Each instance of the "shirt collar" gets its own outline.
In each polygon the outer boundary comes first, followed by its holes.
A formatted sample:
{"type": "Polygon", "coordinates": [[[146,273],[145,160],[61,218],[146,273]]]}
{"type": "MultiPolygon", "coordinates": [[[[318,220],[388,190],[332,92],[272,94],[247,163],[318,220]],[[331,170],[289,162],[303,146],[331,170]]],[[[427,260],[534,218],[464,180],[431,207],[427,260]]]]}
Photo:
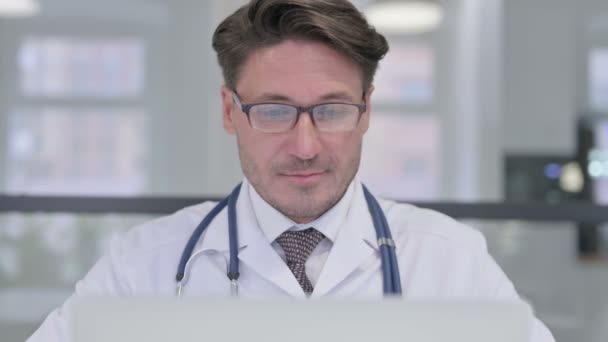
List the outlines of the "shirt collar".
{"type": "Polygon", "coordinates": [[[246,181],[245,183],[248,187],[249,198],[260,228],[267,237],[269,241],[273,241],[286,231],[291,230],[300,230],[313,227],[322,233],[333,243],[337,237],[340,227],[345,220],[353,198],[354,186],[355,181],[351,182],[342,198],[329,210],[320,217],[313,221],[305,224],[299,224],[290,219],[269,204],[260,196],[252,185],[246,181]]]}

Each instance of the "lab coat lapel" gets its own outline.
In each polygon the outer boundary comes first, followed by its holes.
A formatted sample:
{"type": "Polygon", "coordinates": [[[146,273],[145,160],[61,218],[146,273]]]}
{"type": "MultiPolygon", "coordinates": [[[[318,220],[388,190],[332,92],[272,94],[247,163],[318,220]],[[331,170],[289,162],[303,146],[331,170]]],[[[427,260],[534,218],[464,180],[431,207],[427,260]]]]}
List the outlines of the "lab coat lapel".
{"type": "MultiPolygon", "coordinates": [[[[248,183],[244,180],[237,202],[238,247],[239,251],[238,256],[241,263],[241,281],[249,280],[254,281],[255,276],[243,274],[244,269],[251,270],[261,277],[271,282],[285,292],[294,297],[305,297],[304,293],[296,279],[285,263],[273,248],[259,226],[250,201],[248,183]]],[[[215,251],[229,254],[228,221],[226,207],[213,221],[198,244],[197,252],[193,254],[209,251],[215,251]]]]}
{"type": "Polygon", "coordinates": [[[375,230],[373,224],[362,190],[361,184],[357,183],[353,197],[353,201],[350,207],[345,221],[339,232],[313,292],[312,297],[320,297],[327,294],[343,282],[352,273],[375,253],[377,247],[375,230]]]}
{"type": "Polygon", "coordinates": [[[265,279],[271,282],[290,295],[294,297],[304,298],[305,294],[291,271],[272,246],[259,226],[251,203],[247,186],[244,182],[237,205],[237,218],[239,226],[239,245],[245,248],[239,252],[239,259],[243,265],[247,267],[265,279]]]}
{"type": "Polygon", "coordinates": [[[266,239],[265,235],[261,233],[256,237],[251,237],[246,248],[239,254],[239,258],[242,264],[247,267],[258,275],[271,282],[284,291],[293,297],[304,298],[305,294],[291,271],[266,239]]]}

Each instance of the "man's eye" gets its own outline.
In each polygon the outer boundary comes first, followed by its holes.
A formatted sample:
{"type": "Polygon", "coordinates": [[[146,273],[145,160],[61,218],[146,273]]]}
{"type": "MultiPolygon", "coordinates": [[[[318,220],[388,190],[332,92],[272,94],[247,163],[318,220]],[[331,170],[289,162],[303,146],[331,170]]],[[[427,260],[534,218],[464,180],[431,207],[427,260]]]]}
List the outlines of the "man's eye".
{"type": "Polygon", "coordinates": [[[347,115],[350,111],[350,108],[338,106],[336,105],[329,105],[325,107],[319,107],[315,114],[317,118],[322,119],[330,119],[347,115]]]}
{"type": "Polygon", "coordinates": [[[270,105],[262,105],[254,107],[252,113],[260,119],[267,120],[287,120],[292,118],[294,114],[292,108],[270,105]]]}
{"type": "Polygon", "coordinates": [[[334,116],[335,116],[339,113],[336,110],[332,109],[326,109],[322,110],[318,113],[321,117],[328,118],[334,116]]]}
{"type": "Polygon", "coordinates": [[[274,118],[281,118],[286,116],[289,115],[289,111],[282,109],[270,109],[265,112],[265,116],[271,117],[274,118]]]}

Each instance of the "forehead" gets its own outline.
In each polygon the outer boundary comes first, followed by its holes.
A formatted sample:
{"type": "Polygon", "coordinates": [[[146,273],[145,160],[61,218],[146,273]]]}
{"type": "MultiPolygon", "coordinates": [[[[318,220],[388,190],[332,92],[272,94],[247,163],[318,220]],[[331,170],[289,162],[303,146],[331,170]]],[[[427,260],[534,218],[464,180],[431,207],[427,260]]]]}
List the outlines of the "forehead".
{"type": "Polygon", "coordinates": [[[258,49],[245,60],[237,85],[237,89],[240,93],[252,96],[263,93],[275,93],[304,100],[312,99],[316,96],[321,96],[325,93],[334,92],[363,93],[361,71],[358,65],[335,49],[323,43],[298,40],[288,40],[279,44],[258,49]]]}

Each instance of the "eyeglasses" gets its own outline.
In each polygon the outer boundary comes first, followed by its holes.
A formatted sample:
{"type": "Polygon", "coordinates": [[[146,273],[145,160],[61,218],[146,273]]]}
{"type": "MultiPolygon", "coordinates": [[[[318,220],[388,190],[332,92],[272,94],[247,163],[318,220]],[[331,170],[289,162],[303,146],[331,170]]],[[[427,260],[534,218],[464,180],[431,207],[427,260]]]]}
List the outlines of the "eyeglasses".
{"type": "Polygon", "coordinates": [[[323,103],[307,107],[302,107],[279,103],[264,103],[242,104],[235,90],[233,93],[233,99],[236,105],[247,115],[250,125],[254,128],[263,132],[272,133],[276,133],[289,131],[296,125],[301,113],[308,112],[316,128],[323,132],[344,132],[353,130],[357,125],[362,115],[366,110],[366,104],[357,104],[333,102],[329,103],[323,103]]]}

